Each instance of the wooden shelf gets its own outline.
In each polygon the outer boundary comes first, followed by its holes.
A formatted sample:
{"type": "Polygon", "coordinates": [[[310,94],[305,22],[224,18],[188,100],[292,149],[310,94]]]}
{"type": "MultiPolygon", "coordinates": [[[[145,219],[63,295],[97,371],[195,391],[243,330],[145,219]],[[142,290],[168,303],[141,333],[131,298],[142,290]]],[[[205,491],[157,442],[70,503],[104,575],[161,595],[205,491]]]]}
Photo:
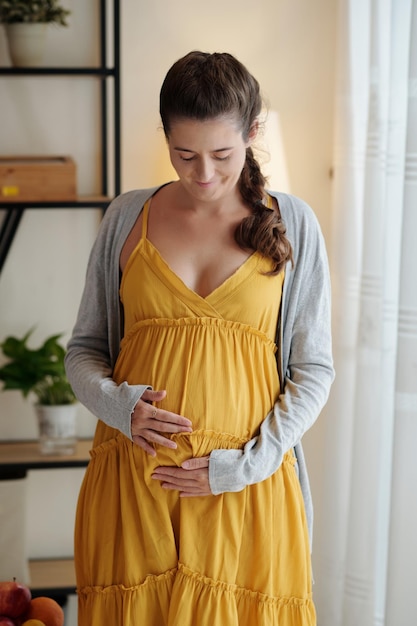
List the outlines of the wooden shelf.
{"type": "Polygon", "coordinates": [[[72,455],[44,455],[39,452],[39,445],[37,441],[20,441],[4,442],[0,443],[0,480],[18,478],[24,477],[27,471],[33,469],[44,469],[63,468],[86,467],[90,458],[89,451],[92,446],[92,439],[82,439],[77,441],[75,453],[72,455]]]}
{"type": "Polygon", "coordinates": [[[50,597],[57,596],[65,596],[76,593],[76,583],[74,563],[73,558],[64,558],[66,559],[29,560],[30,587],[33,597],[46,595],[50,597]]]}

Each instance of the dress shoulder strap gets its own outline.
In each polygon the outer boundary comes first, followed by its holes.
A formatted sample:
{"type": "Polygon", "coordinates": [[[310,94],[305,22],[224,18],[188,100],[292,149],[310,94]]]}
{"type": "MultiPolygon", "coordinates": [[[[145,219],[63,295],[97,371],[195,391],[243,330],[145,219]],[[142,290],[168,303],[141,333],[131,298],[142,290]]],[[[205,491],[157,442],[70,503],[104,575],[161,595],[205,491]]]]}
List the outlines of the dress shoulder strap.
{"type": "Polygon", "coordinates": [[[266,194],[265,200],[265,204],[267,208],[271,209],[273,206],[273,202],[272,197],[268,194],[266,194]]]}

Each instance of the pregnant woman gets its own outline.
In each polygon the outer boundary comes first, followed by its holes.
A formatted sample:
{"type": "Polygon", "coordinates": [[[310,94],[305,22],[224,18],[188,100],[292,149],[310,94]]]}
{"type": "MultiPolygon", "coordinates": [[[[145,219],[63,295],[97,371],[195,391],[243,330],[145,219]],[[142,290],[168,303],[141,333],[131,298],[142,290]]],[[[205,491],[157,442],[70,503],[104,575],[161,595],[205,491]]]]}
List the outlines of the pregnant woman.
{"type": "Polygon", "coordinates": [[[91,458],[80,493],[76,523],[75,550],[80,626],[124,625],[129,626],[311,626],[316,623],[311,584],[310,539],[312,516],[308,481],[300,440],[319,414],[327,398],[333,375],[331,352],[329,277],[324,243],[315,216],[305,202],[282,193],[269,191],[251,147],[257,135],[262,104],[258,82],[238,60],[226,53],[191,52],[171,66],[160,91],[160,112],[170,157],[179,179],[156,188],[128,192],[115,199],[105,216],[90,257],[84,294],[66,358],[67,374],[78,397],[98,418],[91,458]]]}

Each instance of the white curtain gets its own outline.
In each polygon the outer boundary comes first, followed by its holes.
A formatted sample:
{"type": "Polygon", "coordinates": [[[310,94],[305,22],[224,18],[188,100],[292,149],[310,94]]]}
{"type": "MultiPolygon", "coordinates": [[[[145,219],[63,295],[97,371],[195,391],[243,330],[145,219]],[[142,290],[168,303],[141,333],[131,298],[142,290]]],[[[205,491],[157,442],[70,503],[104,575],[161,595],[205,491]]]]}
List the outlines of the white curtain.
{"type": "Polygon", "coordinates": [[[417,622],[417,0],[339,0],[338,44],[339,48],[337,75],[333,225],[330,254],[333,288],[334,353],[337,377],[320,426],[322,458],[319,494],[315,509],[316,517],[313,558],[318,626],[415,626],[417,622]]]}

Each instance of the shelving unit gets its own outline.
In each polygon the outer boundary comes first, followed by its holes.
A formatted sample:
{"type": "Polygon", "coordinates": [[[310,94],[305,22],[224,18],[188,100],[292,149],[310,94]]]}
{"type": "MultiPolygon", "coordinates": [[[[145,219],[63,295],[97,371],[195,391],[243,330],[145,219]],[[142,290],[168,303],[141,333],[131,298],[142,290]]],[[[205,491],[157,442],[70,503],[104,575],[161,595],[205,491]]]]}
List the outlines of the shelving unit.
{"type": "Polygon", "coordinates": [[[107,42],[108,22],[107,0],[100,0],[100,62],[98,67],[32,67],[28,68],[0,67],[0,77],[16,77],[16,79],[33,76],[85,77],[100,80],[100,93],[101,147],[100,151],[101,159],[101,188],[97,196],[79,197],[75,202],[9,202],[5,199],[0,198],[0,209],[6,212],[0,230],[0,273],[24,213],[28,209],[48,208],[52,209],[67,208],[81,209],[86,208],[100,208],[104,211],[112,199],[108,194],[110,174],[113,181],[114,195],[119,195],[121,186],[120,109],[120,11],[119,0],[113,0],[112,7],[113,56],[112,65],[108,65],[108,46],[107,42]],[[113,103],[113,117],[112,121],[113,139],[113,165],[111,174],[109,170],[109,142],[110,124],[108,108],[109,98],[109,91],[108,86],[109,80],[113,81],[112,99],[113,103]]]}
{"type": "MultiPolygon", "coordinates": [[[[97,208],[104,212],[114,196],[120,194],[121,184],[120,58],[120,0],[98,0],[100,25],[99,36],[99,62],[97,67],[0,67],[0,79],[21,80],[30,77],[55,77],[99,81],[100,89],[99,105],[100,129],[100,185],[95,195],[81,196],[74,201],[13,202],[0,196],[0,211],[3,217],[0,227],[0,273],[3,267],[22,218],[27,210],[38,209],[70,209],[79,210],[97,208]]],[[[29,470],[86,467],[89,461],[90,440],[79,440],[73,456],[47,456],[39,454],[37,442],[20,441],[14,442],[0,442],[0,480],[24,479],[29,470]]],[[[68,595],[75,592],[75,576],[73,560],[64,558],[29,561],[30,585],[33,596],[47,595],[64,604],[68,595]]]]}
{"type": "MultiPolygon", "coordinates": [[[[76,449],[73,455],[64,456],[46,455],[40,455],[38,441],[17,441],[0,443],[0,480],[11,480],[24,478],[29,470],[77,468],[86,467],[89,461],[89,452],[93,442],[89,439],[77,441],[76,449]]],[[[42,559],[29,561],[30,585],[33,597],[47,595],[64,604],[68,595],[75,593],[76,585],[73,559],[42,559]]]]}

